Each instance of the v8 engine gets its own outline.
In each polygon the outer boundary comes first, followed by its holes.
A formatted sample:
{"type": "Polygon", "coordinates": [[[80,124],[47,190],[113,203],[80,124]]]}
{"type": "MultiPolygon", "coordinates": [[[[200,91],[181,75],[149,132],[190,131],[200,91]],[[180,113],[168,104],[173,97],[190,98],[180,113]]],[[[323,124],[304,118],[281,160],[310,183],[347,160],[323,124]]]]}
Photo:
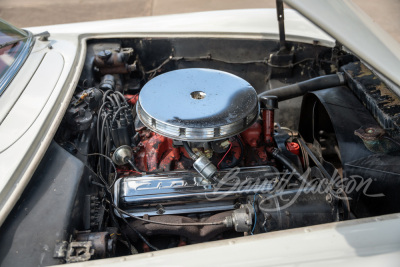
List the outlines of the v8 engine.
{"type": "Polygon", "coordinates": [[[98,125],[109,124],[118,132],[124,121],[130,121],[126,115],[133,107],[136,114],[135,127],[136,135],[126,134],[123,142],[114,143],[113,129],[109,134],[112,138],[109,147],[117,148],[111,152],[114,163],[118,166],[120,174],[114,185],[113,196],[116,216],[122,218],[148,218],[128,223],[136,232],[126,231],[135,240],[141,235],[177,235],[189,242],[208,241],[225,232],[256,233],[337,220],[339,216],[337,204],[324,193],[312,199],[299,189],[282,190],[283,179],[279,170],[283,165],[291,171],[288,180],[296,181],[300,186],[306,180],[301,176],[303,168],[299,142],[292,141],[287,131],[277,128],[274,122],[274,110],[278,108],[277,96],[264,96],[259,99],[255,89],[245,80],[224,71],[201,68],[190,68],[171,71],[156,77],[145,84],[138,95],[126,96],[127,104],[121,98],[118,106],[119,93],[106,91],[99,118],[98,125]],[[312,212],[324,214],[309,220],[303,219],[310,214],[297,214],[298,218],[285,225],[280,223],[283,219],[279,213],[263,212],[263,207],[270,205],[278,209],[284,204],[269,198],[274,191],[287,195],[300,195],[300,199],[309,205],[322,206],[321,210],[316,209],[312,212]],[[151,220],[156,220],[157,224],[152,225],[151,220]],[[115,98],[115,107],[111,102],[115,98]]]}
{"type": "MultiPolygon", "coordinates": [[[[111,222],[123,221],[118,229],[128,241],[128,247],[143,242],[137,250],[146,251],[184,245],[243,235],[254,234],[335,221],[348,215],[334,196],[337,188],[309,195],[306,188],[311,186],[309,173],[303,173],[309,166],[308,153],[312,153],[298,133],[282,126],[274,120],[279,100],[277,95],[259,95],[249,82],[229,72],[210,68],[187,68],[172,70],[153,77],[139,90],[125,88],[120,73],[127,73],[131,76],[139,75],[140,61],[122,63],[112,61],[105,71],[103,64],[98,65],[100,81],[99,86],[79,92],[71,103],[69,125],[86,125],[74,128],[80,131],[89,129],[91,123],[96,130],[96,153],[92,154],[94,166],[92,170],[104,185],[102,197],[97,194],[91,196],[91,208],[101,198],[109,205],[111,222]]],[[[92,231],[104,225],[105,210],[89,208],[92,215],[88,217],[86,227],[92,231]]],[[[96,54],[95,66],[105,58],[126,59],[126,52],[134,49],[125,49],[120,52],[101,51],[96,54]]],[[[64,146],[71,147],[67,141],[64,146]]]]}
{"type": "MultiPolygon", "coordinates": [[[[396,136],[398,124],[389,113],[397,112],[397,108],[384,109],[386,102],[394,98],[377,76],[352,55],[337,47],[333,49],[316,44],[289,43],[291,50],[280,50],[278,41],[266,39],[162,37],[150,38],[93,39],[88,41],[86,59],[79,82],[53,141],[40,166],[32,179],[32,189],[27,190],[0,233],[7,240],[31,240],[55,250],[53,255],[44,259],[43,264],[69,263],[109,257],[115,257],[258,234],[267,236],[270,232],[397,212],[399,181],[395,179],[400,143],[396,136]],[[49,218],[36,225],[38,217],[49,218]],[[378,88],[384,91],[384,97],[377,94],[378,88]],[[373,177],[369,180],[348,178],[373,177]],[[381,193],[384,197],[370,198],[381,193]],[[33,224],[36,230],[27,231],[33,224]]],[[[41,250],[22,247],[17,250],[26,255],[35,255],[41,250]]],[[[14,258],[10,256],[5,262],[10,263],[14,258]]]]}

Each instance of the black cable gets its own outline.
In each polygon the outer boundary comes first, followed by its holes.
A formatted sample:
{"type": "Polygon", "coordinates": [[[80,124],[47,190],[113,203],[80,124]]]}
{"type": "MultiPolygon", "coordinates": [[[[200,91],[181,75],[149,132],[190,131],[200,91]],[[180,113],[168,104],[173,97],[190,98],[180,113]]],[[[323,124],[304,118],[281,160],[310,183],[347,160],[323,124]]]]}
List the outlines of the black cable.
{"type": "Polygon", "coordinates": [[[244,156],[244,145],[240,137],[239,136],[235,136],[235,138],[238,142],[241,150],[241,153],[239,157],[238,162],[239,163],[243,160],[244,156]]]}
{"type": "Polygon", "coordinates": [[[243,160],[244,154],[244,147],[243,143],[240,138],[241,137],[235,136],[234,137],[238,143],[240,147],[240,154],[238,159],[236,159],[233,155],[233,159],[231,163],[232,164],[223,164],[226,166],[222,169],[230,168],[233,168],[239,165],[239,163],[243,160]]]}
{"type": "Polygon", "coordinates": [[[174,58],[172,55],[170,56],[165,60],[156,68],[149,71],[146,71],[145,74],[151,74],[156,72],[160,69],[166,64],[174,58]]]}
{"type": "Polygon", "coordinates": [[[121,219],[127,224],[130,229],[138,235],[140,239],[152,249],[157,251],[159,249],[147,241],[147,240],[141,233],[134,228],[130,226],[130,225],[124,217],[122,213],[121,212],[122,210],[117,207],[114,203],[114,201],[112,193],[107,189],[108,193],[109,191],[111,201],[110,201],[106,199],[105,200],[109,205],[115,208],[115,209],[119,214],[121,219]]]}
{"type": "Polygon", "coordinates": [[[312,186],[303,176],[299,171],[293,162],[292,162],[285,156],[283,154],[279,149],[275,148],[274,148],[271,153],[274,158],[276,159],[290,171],[298,180],[306,185],[311,187],[312,186]]]}
{"type": "Polygon", "coordinates": [[[130,254],[133,255],[132,250],[131,252],[131,247],[133,247],[133,246],[130,241],[130,240],[127,235],[126,235],[124,231],[122,231],[120,226],[117,220],[115,219],[114,214],[112,211],[110,212],[109,213],[112,220],[123,236],[126,241],[127,241],[129,248],[130,254]]]}
{"type": "MultiPolygon", "coordinates": [[[[111,141],[110,130],[106,130],[106,142],[105,153],[106,155],[110,155],[111,150],[112,146],[111,141]]],[[[110,129],[111,128],[111,124],[110,126],[109,121],[106,121],[106,129],[110,129]]],[[[109,171],[109,165],[110,164],[106,165],[106,173],[104,174],[108,175],[109,171]]]]}
{"type": "Polygon", "coordinates": [[[151,244],[141,233],[134,228],[130,226],[130,225],[124,217],[121,212],[122,210],[117,207],[114,203],[114,201],[112,193],[109,191],[108,191],[110,194],[111,203],[109,200],[105,199],[105,200],[110,206],[114,207],[117,212],[119,213],[120,217],[128,226],[133,232],[135,232],[144,243],[154,250],[159,250],[159,249],[151,244]]]}
{"type": "Polygon", "coordinates": [[[165,65],[171,61],[186,61],[190,62],[197,61],[215,61],[224,63],[229,64],[244,64],[242,65],[251,64],[265,64],[271,67],[287,68],[291,68],[297,65],[307,61],[315,60],[315,58],[306,58],[294,63],[286,65],[274,65],[270,63],[267,59],[248,61],[236,61],[238,62],[226,60],[220,58],[216,58],[209,54],[210,55],[195,57],[175,57],[171,55],[165,60],[157,67],[154,69],[145,72],[145,74],[153,74],[157,72],[159,70],[165,65]]]}
{"type": "MultiPolygon", "coordinates": [[[[120,214],[120,218],[127,224],[129,228],[137,234],[142,240],[145,243],[151,248],[154,250],[158,250],[159,249],[149,243],[136,229],[132,228],[121,213],[121,209],[118,208],[113,202],[114,202],[111,190],[109,189],[111,189],[103,178],[95,173],[90,167],[85,164],[89,169],[90,170],[102,181],[105,186],[106,189],[110,196],[111,202],[110,201],[106,199],[106,203],[107,202],[116,209],[119,214],[120,214]]],[[[96,155],[105,157],[106,158],[109,160],[111,160],[111,162],[115,169],[115,181],[117,177],[117,174],[116,169],[114,164],[110,158],[104,155],[102,155],[98,153],[93,153],[91,154],[87,154],[87,156],[96,156],[96,155]]]]}
{"type": "Polygon", "coordinates": [[[102,119],[102,115],[99,111],[98,116],[98,118],[96,124],[96,129],[97,141],[96,139],[98,147],[98,152],[102,152],[99,150],[101,150],[100,137],[100,126],[102,119]]]}
{"type": "MultiPolygon", "coordinates": [[[[102,184],[102,187],[106,186],[105,187],[108,192],[110,192],[108,186],[108,185],[101,175],[98,175],[87,163],[82,161],[87,168],[97,177],[101,180],[100,181],[105,185],[103,186],[102,184]]],[[[91,156],[94,154],[86,154],[81,152],[75,144],[69,141],[67,142],[72,145],[76,150],[78,153],[82,155],[88,157],[86,156],[91,156]]],[[[96,155],[99,155],[99,153],[96,153],[96,155]]],[[[102,155],[105,157],[108,157],[104,155],[102,155]]]]}
{"type": "MultiPolygon", "coordinates": [[[[106,115],[103,119],[100,133],[99,148],[99,153],[104,154],[104,137],[105,133],[104,130],[105,124],[107,120],[107,116],[109,115],[106,115]]],[[[104,160],[103,158],[99,158],[100,164],[100,171],[103,171],[104,169],[104,160]]]]}
{"type": "Polygon", "coordinates": [[[144,172],[140,170],[134,163],[130,158],[128,161],[127,159],[128,162],[132,167],[135,171],[140,172],[144,172]]]}
{"type": "Polygon", "coordinates": [[[80,152],[78,148],[77,151],[81,154],[85,156],[100,156],[106,158],[112,165],[114,169],[115,176],[114,177],[114,181],[110,187],[106,181],[105,181],[101,175],[99,175],[95,172],[85,163],[84,164],[89,170],[95,174],[95,176],[99,178],[100,180],[104,185],[106,190],[109,194],[110,195],[111,203],[110,201],[106,199],[106,200],[109,204],[115,208],[120,215],[121,219],[127,224],[129,228],[137,234],[140,238],[145,243],[151,248],[154,250],[158,250],[158,248],[149,243],[143,235],[135,229],[131,227],[124,217],[121,213],[119,208],[112,202],[114,202],[113,197],[111,190],[112,187],[117,179],[117,169],[111,158],[105,155],[98,153],[85,154],[80,152]]]}
{"type": "MultiPolygon", "coordinates": [[[[117,169],[111,158],[105,155],[98,153],[90,153],[92,154],[87,154],[87,156],[99,156],[103,157],[108,160],[113,167],[114,171],[114,181],[118,180],[117,179],[117,169]]],[[[110,191],[112,187],[115,182],[112,183],[112,185],[110,185],[103,179],[101,179],[103,183],[107,186],[108,191],[111,193],[111,191],[110,191]]]]}
{"type": "Polygon", "coordinates": [[[141,233],[134,228],[130,226],[130,225],[124,217],[122,213],[121,212],[122,210],[117,207],[114,203],[113,197],[111,192],[107,189],[110,195],[111,203],[110,201],[106,199],[105,201],[109,203],[110,206],[114,207],[117,212],[119,213],[120,217],[127,225],[132,231],[136,233],[143,242],[151,248],[156,251],[159,250],[159,249],[151,244],[141,233]]]}
{"type": "Polygon", "coordinates": [[[303,146],[307,153],[310,157],[320,170],[326,178],[327,178],[331,181],[333,181],[333,179],[329,173],[327,171],[322,165],[314,154],[311,150],[305,143],[302,139],[298,139],[298,142],[303,146]]]}
{"type": "Polygon", "coordinates": [[[129,105],[127,101],[122,93],[118,91],[115,91],[114,93],[119,95],[121,99],[125,104],[126,106],[130,106],[129,105]]]}
{"type": "MultiPolygon", "coordinates": [[[[334,182],[334,179],[332,177],[323,166],[311,150],[305,143],[302,139],[298,139],[298,142],[303,146],[307,153],[310,157],[320,170],[325,177],[326,178],[333,182],[334,182]]],[[[338,194],[343,194],[344,196],[345,197],[341,199],[346,210],[345,213],[345,217],[347,214],[347,218],[350,212],[350,206],[348,202],[348,198],[346,194],[342,188],[340,188],[337,190],[341,193],[338,194]]],[[[333,189],[332,187],[331,190],[333,189]]]]}
{"type": "Polygon", "coordinates": [[[307,61],[313,61],[316,59],[314,58],[307,58],[303,59],[294,63],[292,63],[285,65],[275,65],[270,63],[270,61],[267,61],[267,65],[271,67],[284,68],[291,68],[297,65],[307,61]]]}
{"type": "Polygon", "coordinates": [[[113,90],[108,90],[104,93],[102,101],[105,102],[106,102],[106,99],[108,95],[109,94],[113,92],[113,90]]]}
{"type": "Polygon", "coordinates": [[[99,119],[97,121],[97,139],[99,142],[100,136],[99,137],[100,132],[100,128],[101,114],[104,108],[107,104],[109,104],[108,100],[107,102],[104,102],[101,106],[98,112],[98,117],[99,119]]]}
{"type": "Polygon", "coordinates": [[[117,95],[113,94],[112,95],[112,96],[114,99],[116,103],[119,108],[121,107],[121,103],[119,97],[117,95]]]}
{"type": "Polygon", "coordinates": [[[300,142],[298,142],[298,139],[302,137],[297,137],[299,138],[295,138],[294,141],[297,141],[299,145],[301,150],[302,155],[304,163],[303,162],[304,168],[305,169],[309,168],[309,159],[308,154],[304,147],[303,146],[300,142]]]}
{"type": "Polygon", "coordinates": [[[251,64],[260,64],[258,63],[264,64],[268,64],[268,63],[267,59],[258,60],[246,61],[233,61],[225,60],[221,58],[215,58],[210,54],[206,56],[192,57],[173,57],[172,60],[177,61],[215,61],[228,64],[244,64],[242,65],[251,64]]]}
{"type": "Polygon", "coordinates": [[[139,231],[132,227],[131,226],[123,216],[124,215],[120,214],[121,216],[121,218],[133,232],[135,232],[144,243],[151,248],[156,251],[160,250],[159,249],[151,244],[139,231]]]}
{"type": "Polygon", "coordinates": [[[105,130],[108,130],[104,127],[106,127],[107,120],[110,115],[111,114],[106,114],[103,119],[102,124],[100,131],[100,148],[101,148],[99,152],[100,153],[105,154],[103,153],[104,145],[104,138],[105,130]]]}
{"type": "MultiPolygon", "coordinates": [[[[123,106],[119,108],[115,113],[113,117],[111,125],[113,125],[119,113],[123,110],[124,110],[128,108],[127,106],[123,106]]],[[[123,113],[122,116],[124,116],[123,113]]]]}
{"type": "MultiPolygon", "coordinates": [[[[107,134],[105,126],[106,126],[107,120],[110,115],[111,114],[107,114],[103,119],[102,125],[100,133],[100,148],[99,153],[101,154],[105,154],[104,151],[104,136],[107,134]]],[[[104,159],[102,158],[100,158],[100,164],[101,170],[103,170],[105,166],[104,165],[104,159]]]]}
{"type": "Polygon", "coordinates": [[[183,147],[184,147],[186,151],[193,160],[197,160],[198,156],[193,152],[189,145],[186,141],[181,142],[183,143],[183,147]]]}
{"type": "MultiPolygon", "coordinates": [[[[101,112],[105,105],[105,103],[104,102],[100,109],[98,114],[98,118],[96,122],[96,132],[97,138],[96,142],[97,140],[98,150],[96,150],[100,153],[101,153],[101,149],[100,136],[100,123],[102,119],[102,115],[101,112]]],[[[99,158],[98,163],[99,166],[101,163],[99,158]]]]}
{"type": "Polygon", "coordinates": [[[116,103],[115,102],[111,96],[108,96],[106,97],[108,101],[109,100],[111,104],[113,107],[117,107],[116,103]]]}

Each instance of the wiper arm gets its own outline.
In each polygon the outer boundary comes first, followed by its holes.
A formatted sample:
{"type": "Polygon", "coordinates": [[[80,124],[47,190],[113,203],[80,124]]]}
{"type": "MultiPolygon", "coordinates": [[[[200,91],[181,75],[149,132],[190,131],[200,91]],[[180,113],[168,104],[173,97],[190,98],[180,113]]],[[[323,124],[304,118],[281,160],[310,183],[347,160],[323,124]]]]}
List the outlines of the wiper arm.
{"type": "MultiPolygon", "coordinates": [[[[31,36],[25,36],[25,37],[17,39],[7,42],[0,44],[0,49],[8,46],[13,45],[21,41],[23,41],[30,37],[31,36]]],[[[33,37],[40,37],[40,40],[45,41],[47,40],[50,35],[51,34],[47,31],[33,35],[33,37]]]]}
{"type": "Polygon", "coordinates": [[[33,37],[39,37],[39,40],[42,41],[47,41],[48,39],[49,36],[50,38],[50,33],[47,31],[33,35],[33,37]]]}

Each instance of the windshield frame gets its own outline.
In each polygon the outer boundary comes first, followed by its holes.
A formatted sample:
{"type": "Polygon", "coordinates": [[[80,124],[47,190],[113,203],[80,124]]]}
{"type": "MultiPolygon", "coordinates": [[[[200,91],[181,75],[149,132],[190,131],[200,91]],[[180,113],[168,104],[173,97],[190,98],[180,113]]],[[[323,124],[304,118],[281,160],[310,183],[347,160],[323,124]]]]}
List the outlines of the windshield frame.
{"type": "Polygon", "coordinates": [[[0,19],[1,21],[2,22],[8,24],[10,28],[12,28],[16,31],[20,32],[23,35],[27,36],[26,42],[25,43],[23,47],[16,57],[11,65],[6,71],[0,78],[0,96],[2,95],[7,88],[10,83],[14,78],[24,63],[26,59],[30,53],[32,48],[34,44],[34,37],[32,33],[26,30],[20,29],[10,24],[5,21],[0,19]]]}

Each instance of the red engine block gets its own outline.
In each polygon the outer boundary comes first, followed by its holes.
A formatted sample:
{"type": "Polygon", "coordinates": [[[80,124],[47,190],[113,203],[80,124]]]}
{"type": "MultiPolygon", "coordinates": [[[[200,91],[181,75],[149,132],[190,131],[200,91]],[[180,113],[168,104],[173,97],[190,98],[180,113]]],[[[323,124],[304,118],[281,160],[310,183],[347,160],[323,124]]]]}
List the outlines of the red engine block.
{"type": "MultiPolygon", "coordinates": [[[[144,171],[153,172],[180,170],[185,170],[191,168],[193,164],[193,162],[183,147],[174,147],[173,140],[146,129],[139,131],[140,142],[136,148],[135,159],[138,168],[144,171]]],[[[241,137],[244,142],[244,166],[253,166],[264,165],[269,163],[267,154],[263,145],[262,144],[262,126],[258,122],[241,134],[241,137]]],[[[230,150],[224,161],[227,165],[233,160],[233,156],[237,161],[242,153],[239,143],[236,141],[232,141],[230,150]]],[[[219,154],[213,153],[211,160],[216,167],[223,157],[224,157],[225,153],[219,154]]]]}
{"type": "Polygon", "coordinates": [[[139,169],[150,172],[161,171],[182,170],[186,169],[192,165],[189,156],[183,147],[174,147],[172,139],[165,137],[149,130],[141,130],[139,134],[141,142],[139,144],[137,148],[138,150],[135,157],[136,163],[139,169]],[[184,159],[180,156],[183,155],[187,160],[184,159]]]}
{"type": "MultiPolygon", "coordinates": [[[[174,147],[172,139],[162,136],[145,128],[139,130],[140,142],[134,149],[135,153],[135,162],[139,169],[148,172],[155,172],[179,170],[186,170],[192,167],[193,162],[183,147],[174,147]]],[[[243,159],[239,166],[255,166],[271,164],[268,157],[265,147],[264,136],[263,132],[262,121],[258,121],[245,131],[240,134],[240,138],[244,144],[244,152],[236,140],[231,142],[231,146],[228,153],[213,154],[210,160],[218,167],[222,167],[227,164],[230,164],[234,159],[238,160],[243,152],[243,159]],[[223,163],[221,163],[223,158],[223,163]]],[[[130,104],[135,105],[139,95],[124,95],[130,104]]]]}

